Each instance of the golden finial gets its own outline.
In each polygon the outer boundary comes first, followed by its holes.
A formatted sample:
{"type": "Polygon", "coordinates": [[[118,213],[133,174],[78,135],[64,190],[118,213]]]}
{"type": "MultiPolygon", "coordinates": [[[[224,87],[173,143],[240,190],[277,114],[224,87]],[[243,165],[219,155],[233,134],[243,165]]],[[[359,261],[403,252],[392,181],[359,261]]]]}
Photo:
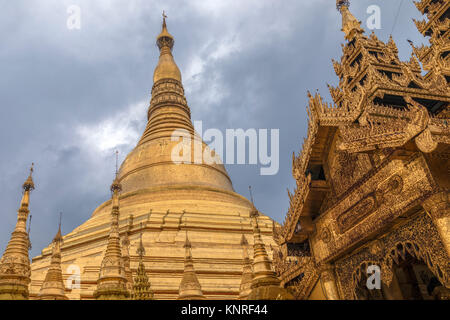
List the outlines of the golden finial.
{"type": "Polygon", "coordinates": [[[160,50],[164,47],[169,47],[167,48],[172,49],[174,44],[174,39],[172,35],[168,32],[167,27],[166,20],[167,16],[164,10],[162,15],[163,17],[162,30],[160,34],[157,38],[157,44],[160,50]]]}
{"type": "Polygon", "coordinates": [[[23,185],[24,192],[25,191],[29,191],[34,190],[35,187],[34,184],[32,177],[32,176],[34,169],[34,164],[33,162],[30,169],[30,173],[27,179],[23,185]]]}
{"type": "Polygon", "coordinates": [[[186,237],[185,241],[184,248],[192,248],[191,244],[188,238],[188,234],[186,230],[186,237]]]}
{"type": "Polygon", "coordinates": [[[61,225],[62,217],[62,212],[60,212],[59,215],[59,224],[58,231],[53,240],[54,242],[58,241],[62,241],[61,225]]]}
{"type": "Polygon", "coordinates": [[[163,17],[163,27],[166,26],[166,18],[168,18],[168,16],[166,14],[164,10],[163,11],[162,15],[163,17]]]}
{"type": "Polygon", "coordinates": [[[247,246],[248,244],[248,242],[244,234],[242,234],[240,245],[243,246],[247,246]]]}
{"type": "MultiPolygon", "coordinates": [[[[139,246],[137,250],[137,253],[141,259],[142,259],[145,254],[145,248],[143,244],[142,237],[142,232],[141,230],[140,237],[140,241],[139,246]]],[[[141,229],[142,227],[142,222],[141,224],[141,229]]]]}
{"type": "Polygon", "coordinates": [[[120,192],[122,191],[122,187],[119,181],[118,176],[118,151],[115,152],[116,156],[116,165],[115,178],[112,184],[110,189],[114,194],[115,191],[120,192]]]}

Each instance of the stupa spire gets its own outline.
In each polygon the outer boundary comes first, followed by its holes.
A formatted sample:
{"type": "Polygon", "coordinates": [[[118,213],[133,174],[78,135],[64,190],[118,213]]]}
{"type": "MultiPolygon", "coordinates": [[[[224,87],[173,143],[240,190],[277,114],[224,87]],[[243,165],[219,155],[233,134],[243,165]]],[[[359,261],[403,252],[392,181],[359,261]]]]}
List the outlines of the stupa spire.
{"type": "Polygon", "coordinates": [[[244,234],[243,233],[241,240],[241,244],[243,252],[243,269],[240,287],[239,299],[241,300],[245,300],[247,298],[251,291],[251,287],[253,278],[253,273],[251,259],[250,261],[248,250],[248,242],[244,234]]]}
{"type": "Polygon", "coordinates": [[[0,261],[0,300],[24,300],[28,299],[28,286],[30,281],[29,238],[26,228],[28,216],[30,212],[29,207],[29,199],[31,191],[35,188],[34,183],[32,178],[34,162],[31,167],[29,176],[23,185],[23,194],[18,212],[16,225],[6,249],[0,261]]]}
{"type": "Polygon", "coordinates": [[[338,10],[342,16],[342,31],[346,34],[345,38],[350,41],[356,36],[360,34],[364,33],[364,31],[361,27],[361,22],[357,20],[353,14],[349,11],[350,1],[348,0],[337,0],[336,5],[338,10]]]}
{"type": "Polygon", "coordinates": [[[191,112],[185,97],[181,73],[174,59],[172,52],[175,43],[174,38],[168,31],[167,14],[163,14],[161,31],[156,38],[156,43],[160,51],[159,61],[154,70],[152,93],[150,104],[147,114],[148,121],[144,132],[136,147],[126,158],[119,170],[119,178],[125,193],[162,186],[205,186],[228,191],[233,191],[231,180],[222,164],[218,161],[212,164],[206,163],[202,158],[205,150],[208,146],[203,142],[199,134],[195,133],[194,127],[191,120],[191,112]],[[189,148],[185,143],[190,142],[194,152],[188,152],[189,148]],[[183,156],[182,165],[178,159],[174,155],[183,156]]]}
{"type": "Polygon", "coordinates": [[[194,268],[191,249],[192,247],[190,242],[188,238],[187,231],[186,234],[186,238],[184,246],[185,250],[185,257],[183,277],[179,289],[179,295],[178,300],[201,300],[205,299],[202,292],[201,286],[199,282],[196,274],[194,268]]]}
{"type": "Polygon", "coordinates": [[[94,297],[99,300],[117,300],[129,298],[129,293],[127,289],[127,280],[125,276],[125,270],[121,250],[119,231],[119,217],[120,213],[119,208],[119,195],[122,189],[121,185],[117,177],[116,177],[111,186],[112,198],[111,221],[110,229],[106,251],[101,265],[99,278],[97,282],[97,289],[94,293],[94,297]]]}
{"type": "Polygon", "coordinates": [[[181,82],[181,73],[173,58],[172,54],[172,50],[174,45],[174,38],[168,31],[166,21],[167,15],[163,11],[163,16],[162,31],[157,37],[156,43],[160,51],[160,56],[158,65],[154,72],[154,83],[155,83],[162,79],[173,79],[181,82]]]}
{"type": "Polygon", "coordinates": [[[135,276],[133,287],[133,300],[152,300],[154,295],[153,291],[151,289],[151,285],[148,277],[146,273],[145,264],[144,266],[143,260],[145,253],[145,248],[143,244],[142,237],[142,232],[140,235],[140,240],[139,245],[137,251],[139,258],[139,264],[136,277],[135,276]]]}
{"type": "Polygon", "coordinates": [[[173,57],[172,52],[175,43],[174,38],[168,31],[166,20],[168,16],[163,12],[162,32],[156,37],[156,43],[160,51],[160,55],[158,63],[154,71],[153,80],[152,97],[148,113],[148,122],[147,127],[141,139],[140,144],[162,137],[170,137],[175,130],[184,129],[191,133],[194,132],[190,117],[190,111],[184,93],[181,73],[173,57]]]}
{"type": "Polygon", "coordinates": [[[63,238],[61,232],[61,219],[60,221],[58,231],[54,238],[52,243],[53,247],[52,250],[51,263],[43,283],[38,297],[42,300],[68,300],[68,298],[65,294],[65,289],[62,275],[61,262],[61,246],[63,242],[63,238]]]}

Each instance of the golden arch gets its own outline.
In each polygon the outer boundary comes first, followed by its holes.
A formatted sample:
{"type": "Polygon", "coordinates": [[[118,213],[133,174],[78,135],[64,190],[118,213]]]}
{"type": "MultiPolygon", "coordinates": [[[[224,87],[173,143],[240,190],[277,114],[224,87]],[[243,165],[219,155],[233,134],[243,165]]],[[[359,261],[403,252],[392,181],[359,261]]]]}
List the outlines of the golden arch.
{"type": "Polygon", "coordinates": [[[398,265],[402,260],[406,260],[406,253],[418,260],[426,264],[430,270],[445,287],[448,283],[448,276],[441,266],[433,259],[428,249],[424,249],[418,242],[411,240],[398,242],[388,250],[381,264],[382,274],[382,281],[389,286],[392,280],[394,263],[398,265]]]}

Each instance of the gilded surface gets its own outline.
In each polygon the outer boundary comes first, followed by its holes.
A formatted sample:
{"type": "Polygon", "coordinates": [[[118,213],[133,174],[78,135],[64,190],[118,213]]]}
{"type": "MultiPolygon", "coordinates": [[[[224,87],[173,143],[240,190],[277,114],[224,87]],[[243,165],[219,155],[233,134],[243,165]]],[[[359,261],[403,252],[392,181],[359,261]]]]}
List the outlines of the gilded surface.
{"type": "MultiPolygon", "coordinates": [[[[204,151],[206,145],[194,131],[180,75],[171,53],[175,39],[168,33],[165,20],[162,31],[156,40],[161,54],[155,73],[152,95],[148,112],[148,123],[140,140],[122,164],[118,173],[118,181],[122,188],[121,193],[98,207],[92,214],[91,218],[64,237],[64,244],[61,248],[61,264],[64,281],[74,277],[74,270],[80,270],[80,286],[71,288],[66,294],[70,299],[88,299],[99,298],[99,287],[106,297],[123,298],[128,291],[131,298],[178,299],[180,284],[185,274],[185,236],[187,230],[192,248],[192,255],[188,262],[188,270],[194,269],[205,299],[234,299],[239,297],[244,263],[242,253],[241,238],[243,234],[249,239],[249,255],[253,255],[253,227],[249,216],[253,206],[247,199],[234,192],[231,181],[224,167],[220,162],[213,164],[196,163],[193,150],[196,144],[192,143],[191,164],[179,164],[172,161],[171,155],[178,142],[170,140],[173,130],[184,129],[184,134],[196,141],[204,151]],[[140,245],[141,232],[145,255],[134,254],[140,245]],[[120,202],[120,211],[115,208],[115,202],[120,202]],[[151,286],[147,286],[146,277],[151,286]]],[[[50,264],[51,248],[45,248],[40,256],[34,258],[31,267],[30,299],[36,298],[45,277],[46,270],[50,264]]],[[[269,257],[277,246],[272,236],[274,221],[262,215],[258,218],[261,235],[261,240],[269,257]]]]}
{"type": "MultiPolygon", "coordinates": [[[[339,78],[339,87],[329,87],[333,104],[325,103],[319,93],[309,96],[307,136],[300,154],[293,159],[293,176],[298,183],[292,195],[289,191],[290,207],[277,238],[282,247],[298,247],[300,251],[280,252],[275,254],[275,265],[284,285],[301,294],[295,295],[300,299],[308,299],[315,281],[311,274],[320,277],[322,294],[328,299],[359,299],[360,284],[367,275],[366,270],[370,264],[380,265],[383,281],[389,287],[393,277],[393,269],[411,257],[428,268],[440,283],[435,297],[446,298],[449,287],[450,225],[449,203],[450,171],[449,165],[450,139],[449,119],[450,85],[450,65],[447,53],[449,44],[449,19],[444,15],[450,5],[448,1],[418,1],[415,5],[428,19],[416,23],[420,32],[430,39],[430,46],[413,47],[413,55],[408,62],[399,61],[396,44],[391,37],[387,43],[381,41],[373,34],[366,36],[358,21],[349,11],[349,1],[337,0],[337,6],[342,16],[343,31],[347,42],[343,46],[341,62],[333,61],[335,71],[339,78]],[[305,228],[313,231],[305,234],[305,228]],[[418,61],[422,63],[425,76],[418,61]]],[[[391,291],[389,298],[395,298],[391,291]]]]}

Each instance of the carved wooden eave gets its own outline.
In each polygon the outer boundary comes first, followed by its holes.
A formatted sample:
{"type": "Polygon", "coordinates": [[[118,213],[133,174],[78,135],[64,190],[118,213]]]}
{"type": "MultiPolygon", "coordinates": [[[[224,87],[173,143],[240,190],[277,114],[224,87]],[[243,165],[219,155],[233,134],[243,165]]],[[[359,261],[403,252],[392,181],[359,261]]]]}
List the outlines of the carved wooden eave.
{"type": "MultiPolygon", "coordinates": [[[[414,53],[417,57],[422,63],[429,64],[431,60],[435,57],[434,52],[436,51],[440,54],[449,50],[449,45],[448,40],[450,36],[450,19],[448,18],[443,21],[439,21],[434,24],[436,32],[433,32],[433,36],[431,40],[434,44],[437,47],[435,51],[433,49],[431,46],[425,45],[422,44],[420,47],[412,46],[414,53]],[[434,35],[438,34],[443,31],[444,33],[438,37],[434,36],[434,35]]],[[[447,56],[445,61],[449,62],[448,61],[448,54],[447,56]]],[[[442,58],[438,55],[436,58],[442,58]]]]}
{"type": "Polygon", "coordinates": [[[351,152],[361,152],[385,148],[401,147],[414,138],[418,148],[423,152],[428,153],[434,151],[439,143],[447,143],[449,135],[448,123],[450,119],[439,119],[430,117],[426,108],[417,103],[407,95],[404,100],[409,104],[408,109],[404,110],[398,110],[372,105],[370,109],[374,111],[374,115],[368,112],[364,115],[364,120],[360,120],[360,124],[354,124],[340,127],[340,133],[342,141],[338,148],[351,152]]]}
{"type": "Polygon", "coordinates": [[[301,300],[306,299],[310,294],[313,289],[319,278],[319,274],[313,259],[310,257],[302,257],[295,263],[291,263],[287,269],[286,267],[285,272],[280,274],[281,286],[290,288],[297,300],[301,300]],[[293,280],[297,278],[301,278],[298,280],[293,280]]]}
{"type": "Polygon", "coordinates": [[[450,2],[446,1],[437,2],[430,4],[429,2],[424,8],[424,10],[419,9],[422,13],[427,15],[427,20],[417,20],[413,19],[419,32],[424,35],[428,35],[426,34],[431,31],[432,25],[442,16],[443,16],[450,7],[450,2]]]}
{"type": "Polygon", "coordinates": [[[314,228],[311,220],[311,216],[318,213],[321,204],[325,196],[329,190],[329,186],[325,180],[312,179],[311,174],[307,174],[308,169],[312,166],[322,165],[324,155],[327,151],[326,145],[329,139],[334,133],[335,129],[331,127],[321,126],[319,120],[314,104],[314,100],[310,94],[310,104],[308,110],[309,117],[307,138],[304,141],[302,151],[297,157],[294,154],[293,161],[293,175],[297,182],[297,186],[292,195],[288,190],[290,200],[290,204],[281,233],[282,233],[283,242],[291,242],[300,243],[306,240],[310,234],[314,233],[314,228]]]}

